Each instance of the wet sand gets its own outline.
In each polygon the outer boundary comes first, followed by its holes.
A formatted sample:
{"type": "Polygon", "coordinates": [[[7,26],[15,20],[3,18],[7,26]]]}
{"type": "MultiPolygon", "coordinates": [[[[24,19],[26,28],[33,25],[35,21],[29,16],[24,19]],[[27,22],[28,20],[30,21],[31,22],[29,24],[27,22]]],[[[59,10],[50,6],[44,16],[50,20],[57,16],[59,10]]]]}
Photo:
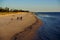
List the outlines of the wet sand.
{"type": "Polygon", "coordinates": [[[11,39],[14,40],[34,40],[36,36],[36,33],[42,24],[41,20],[40,20],[36,18],[37,20],[35,23],[26,28],[25,29],[25,30],[14,35],[11,39]]]}
{"type": "Polygon", "coordinates": [[[0,40],[33,40],[33,38],[35,35],[35,33],[37,30],[42,24],[41,19],[40,21],[37,17],[36,19],[36,15],[35,17],[34,14],[30,13],[20,12],[21,13],[18,12],[17,14],[13,14],[1,15],[0,18],[0,40]],[[17,20],[17,17],[21,17],[22,16],[23,17],[22,20],[20,19],[17,20]]]}

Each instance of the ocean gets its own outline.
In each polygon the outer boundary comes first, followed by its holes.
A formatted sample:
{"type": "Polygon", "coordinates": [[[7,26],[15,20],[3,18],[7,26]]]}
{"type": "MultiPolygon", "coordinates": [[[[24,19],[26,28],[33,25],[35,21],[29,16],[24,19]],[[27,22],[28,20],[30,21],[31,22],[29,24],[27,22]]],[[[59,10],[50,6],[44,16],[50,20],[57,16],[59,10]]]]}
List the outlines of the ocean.
{"type": "Polygon", "coordinates": [[[40,20],[42,20],[43,24],[39,29],[38,29],[36,38],[33,40],[60,40],[60,12],[37,12],[35,13],[40,20]]]}

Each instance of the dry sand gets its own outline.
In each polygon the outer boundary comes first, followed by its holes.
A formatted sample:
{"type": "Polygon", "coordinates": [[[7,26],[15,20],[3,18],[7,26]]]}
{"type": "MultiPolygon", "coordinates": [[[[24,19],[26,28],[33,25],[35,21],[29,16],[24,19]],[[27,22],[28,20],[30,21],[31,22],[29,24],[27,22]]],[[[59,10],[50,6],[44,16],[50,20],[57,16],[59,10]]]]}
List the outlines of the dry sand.
{"type": "Polygon", "coordinates": [[[39,27],[42,23],[41,20],[37,19],[32,13],[23,12],[19,12],[15,14],[12,14],[0,15],[0,40],[32,40],[32,39],[35,35],[35,33],[39,27]],[[22,16],[23,17],[22,20],[20,19],[17,20],[17,17],[21,17],[22,16]]]}

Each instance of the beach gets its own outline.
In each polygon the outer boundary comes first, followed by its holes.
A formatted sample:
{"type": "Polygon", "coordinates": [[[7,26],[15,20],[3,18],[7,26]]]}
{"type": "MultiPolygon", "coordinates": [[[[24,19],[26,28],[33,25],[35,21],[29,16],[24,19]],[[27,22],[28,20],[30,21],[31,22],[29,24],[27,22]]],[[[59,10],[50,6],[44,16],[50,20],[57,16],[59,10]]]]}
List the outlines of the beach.
{"type": "Polygon", "coordinates": [[[35,15],[30,12],[31,13],[25,12],[18,12],[16,13],[9,14],[1,15],[0,16],[0,40],[33,40],[33,36],[34,37],[36,32],[41,25],[42,25],[42,21],[38,19],[35,15]],[[22,18],[23,19],[20,18],[21,16],[22,18]]]}

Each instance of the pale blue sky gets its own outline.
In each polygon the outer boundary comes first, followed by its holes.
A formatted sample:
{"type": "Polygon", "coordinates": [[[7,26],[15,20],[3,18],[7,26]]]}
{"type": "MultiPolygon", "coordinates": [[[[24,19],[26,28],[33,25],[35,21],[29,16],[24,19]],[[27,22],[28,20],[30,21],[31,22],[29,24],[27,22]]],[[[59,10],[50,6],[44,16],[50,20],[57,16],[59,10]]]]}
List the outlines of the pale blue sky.
{"type": "Polygon", "coordinates": [[[46,12],[60,12],[60,0],[0,0],[0,6],[4,7],[8,6],[6,7],[13,8],[21,9],[33,11],[46,12]]]}

